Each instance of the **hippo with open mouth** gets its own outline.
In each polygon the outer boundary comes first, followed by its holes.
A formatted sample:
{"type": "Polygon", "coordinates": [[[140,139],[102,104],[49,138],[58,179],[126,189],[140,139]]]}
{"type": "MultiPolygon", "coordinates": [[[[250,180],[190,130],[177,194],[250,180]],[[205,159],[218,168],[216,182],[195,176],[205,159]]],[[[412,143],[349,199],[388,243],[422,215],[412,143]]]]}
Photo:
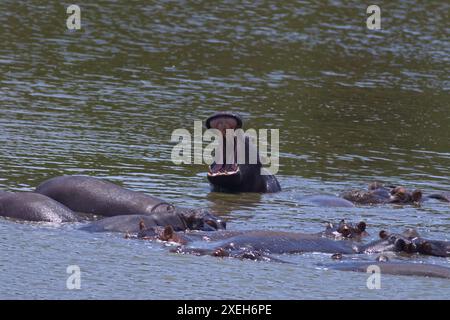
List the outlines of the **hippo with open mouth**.
{"type": "Polygon", "coordinates": [[[236,114],[228,112],[218,112],[207,119],[205,123],[207,129],[216,129],[220,131],[223,137],[222,152],[224,159],[223,163],[213,162],[210,167],[207,176],[208,180],[213,187],[213,191],[224,192],[247,192],[270,193],[281,191],[281,187],[276,177],[263,168],[260,160],[260,156],[257,149],[251,142],[248,136],[241,137],[237,135],[233,137],[234,141],[232,150],[227,150],[227,138],[226,133],[227,129],[235,130],[242,128],[243,122],[240,116],[236,114]],[[244,161],[238,161],[238,145],[244,145],[245,157],[244,161]],[[256,161],[252,161],[251,155],[255,155],[256,161]]]}

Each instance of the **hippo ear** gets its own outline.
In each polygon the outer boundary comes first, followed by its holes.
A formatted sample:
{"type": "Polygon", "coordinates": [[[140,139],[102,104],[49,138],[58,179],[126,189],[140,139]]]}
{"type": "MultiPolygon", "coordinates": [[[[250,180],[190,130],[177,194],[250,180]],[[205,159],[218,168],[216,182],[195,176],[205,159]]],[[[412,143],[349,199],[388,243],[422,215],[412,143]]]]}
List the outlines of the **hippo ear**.
{"type": "Polygon", "coordinates": [[[413,202],[420,202],[422,198],[422,194],[421,190],[417,189],[412,192],[412,198],[413,202]]]}
{"type": "Polygon", "coordinates": [[[379,237],[382,239],[386,239],[389,235],[387,231],[383,230],[382,229],[379,233],[379,237]]]}
{"type": "Polygon", "coordinates": [[[173,227],[170,225],[169,225],[165,227],[163,231],[163,236],[165,241],[169,240],[173,237],[174,231],[173,227]]]}
{"type": "Polygon", "coordinates": [[[410,239],[414,238],[419,237],[419,233],[415,229],[411,228],[408,228],[404,230],[403,235],[404,236],[410,239]]]}
{"type": "Polygon", "coordinates": [[[359,231],[361,233],[365,231],[367,226],[365,222],[363,221],[362,221],[358,223],[357,228],[359,231]]]}

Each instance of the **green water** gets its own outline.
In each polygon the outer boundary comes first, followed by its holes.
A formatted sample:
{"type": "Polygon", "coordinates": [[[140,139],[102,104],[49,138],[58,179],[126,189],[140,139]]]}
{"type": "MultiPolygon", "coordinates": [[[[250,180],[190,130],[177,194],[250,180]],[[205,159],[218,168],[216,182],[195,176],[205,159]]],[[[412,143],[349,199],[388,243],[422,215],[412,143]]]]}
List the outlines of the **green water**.
{"type": "MultiPolygon", "coordinates": [[[[67,4],[54,1],[2,1],[0,5],[0,188],[6,190],[31,190],[45,179],[64,174],[81,174],[103,177],[134,190],[144,191],[182,205],[208,207],[228,220],[228,229],[283,229],[311,232],[322,230],[324,221],[366,219],[373,239],[380,228],[399,232],[406,226],[415,227],[429,238],[449,239],[450,222],[448,203],[428,202],[422,208],[404,207],[319,208],[299,203],[301,195],[325,193],[336,194],[348,188],[362,187],[374,179],[431,191],[450,190],[449,35],[448,14],[450,5],[441,1],[381,1],[382,31],[366,29],[366,6],[357,1],[279,1],[271,3],[264,1],[122,1],[77,2],[81,9],[81,31],[66,30],[67,4]],[[203,120],[218,109],[240,112],[247,128],[280,130],[280,169],[278,175],[283,191],[272,195],[210,193],[205,165],[175,165],[170,158],[173,145],[170,141],[172,131],[181,127],[193,132],[194,120],[203,120]]],[[[161,245],[122,240],[121,235],[83,233],[71,225],[61,227],[24,224],[0,220],[0,298],[274,298],[449,298],[450,282],[446,280],[387,276],[380,290],[367,290],[366,275],[316,269],[316,262],[329,262],[329,255],[306,254],[285,258],[297,263],[293,266],[169,254],[161,245]],[[66,266],[77,263],[82,271],[82,290],[66,290],[66,266]],[[350,291],[334,285],[342,280],[353,284],[350,291]]],[[[447,259],[416,257],[411,259],[450,266],[447,259]]]]}

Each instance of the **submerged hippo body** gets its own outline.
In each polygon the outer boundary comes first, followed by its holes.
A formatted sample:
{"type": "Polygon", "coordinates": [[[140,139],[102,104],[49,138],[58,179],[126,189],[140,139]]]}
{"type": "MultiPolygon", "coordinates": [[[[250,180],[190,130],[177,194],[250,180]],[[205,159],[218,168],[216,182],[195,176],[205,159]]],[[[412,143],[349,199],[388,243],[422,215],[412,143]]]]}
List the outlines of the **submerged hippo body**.
{"type": "Polygon", "coordinates": [[[352,202],[342,198],[331,195],[314,195],[310,196],[304,196],[299,199],[302,202],[304,202],[312,204],[323,207],[354,207],[354,204],[352,202]]]}
{"type": "Polygon", "coordinates": [[[208,180],[212,186],[213,191],[222,192],[246,192],[271,193],[281,191],[281,187],[276,177],[263,168],[258,150],[251,142],[248,136],[237,134],[232,137],[227,137],[226,129],[241,130],[243,122],[239,115],[228,112],[218,112],[207,119],[205,124],[208,130],[213,128],[221,132],[223,140],[222,150],[223,158],[219,161],[213,163],[209,168],[207,176],[208,180]],[[229,127],[224,127],[222,124],[215,126],[214,122],[220,119],[227,119],[235,124],[229,124],[229,127]],[[227,144],[231,142],[233,146],[227,149],[227,144]]]}
{"type": "MultiPolygon", "coordinates": [[[[310,252],[315,252],[337,254],[348,254],[375,253],[387,251],[399,251],[404,248],[393,237],[378,240],[365,244],[361,244],[355,241],[360,239],[365,232],[365,223],[361,222],[355,227],[342,221],[335,228],[327,227],[324,233],[310,234],[292,232],[252,230],[248,231],[220,231],[207,233],[197,232],[187,232],[181,233],[170,231],[165,232],[165,239],[160,240],[179,242],[182,246],[173,251],[180,253],[186,253],[200,255],[225,256],[242,258],[243,257],[258,259],[271,254],[290,254],[310,252]],[[335,232],[340,233],[338,237],[335,232]],[[329,230],[338,230],[332,232],[329,230]]],[[[150,235],[154,234],[153,230],[150,235]]]]}
{"type": "MultiPolygon", "coordinates": [[[[314,234],[274,231],[225,231],[225,230],[207,233],[201,232],[176,232],[171,228],[165,230],[163,239],[159,240],[176,242],[182,245],[173,252],[201,255],[223,256],[243,258],[252,258],[258,259],[265,258],[271,254],[289,254],[309,252],[314,252],[338,254],[371,254],[387,252],[422,253],[437,256],[448,256],[449,242],[432,240],[426,240],[426,243],[420,246],[418,242],[417,233],[411,234],[389,234],[384,231],[380,231],[380,239],[365,243],[357,242],[366,234],[365,230],[366,226],[363,221],[354,226],[342,220],[335,228],[330,224],[324,232],[314,234]]],[[[145,238],[147,233],[141,231],[141,238],[145,238]]],[[[151,229],[148,235],[152,236],[156,233],[151,229]]]]}
{"type": "Polygon", "coordinates": [[[137,233],[141,231],[140,224],[143,224],[151,230],[156,227],[171,226],[175,231],[194,230],[212,231],[225,228],[225,223],[213,216],[208,211],[190,210],[181,210],[175,209],[173,210],[143,215],[122,215],[105,218],[91,223],[81,228],[83,230],[93,232],[116,232],[137,233]]]}
{"type": "Polygon", "coordinates": [[[307,234],[283,232],[259,231],[251,231],[236,235],[225,240],[217,241],[213,241],[207,244],[196,242],[189,242],[189,237],[175,237],[184,240],[184,245],[172,251],[174,252],[201,255],[205,255],[235,257],[241,258],[243,253],[251,253],[246,258],[258,257],[274,254],[294,254],[310,252],[337,254],[352,254],[369,253],[389,251],[396,251],[394,245],[388,245],[383,248],[377,240],[378,250],[372,250],[371,244],[360,246],[352,241],[346,240],[334,240],[313,234],[307,234]]]}
{"type": "Polygon", "coordinates": [[[400,275],[433,277],[450,279],[450,268],[442,266],[429,264],[401,262],[343,262],[339,263],[324,265],[328,268],[343,271],[350,271],[367,273],[368,267],[379,266],[381,274],[400,275]]]}
{"type": "Polygon", "coordinates": [[[369,184],[368,190],[362,190],[356,189],[343,192],[340,196],[346,200],[356,204],[368,205],[375,204],[381,204],[390,202],[392,187],[386,187],[382,184],[378,182],[373,183],[369,184]]]}
{"type": "Polygon", "coordinates": [[[4,193],[0,194],[0,216],[8,217],[16,219],[31,221],[59,222],[69,222],[78,221],[78,218],[74,212],[68,208],[50,198],[43,195],[31,192],[19,192],[15,193],[4,193]]]}
{"type": "Polygon", "coordinates": [[[435,193],[428,195],[423,195],[422,191],[417,189],[412,191],[407,190],[405,187],[399,186],[387,186],[379,182],[373,182],[368,185],[368,190],[360,190],[356,189],[343,192],[340,196],[345,199],[353,203],[363,205],[384,204],[388,203],[395,204],[409,204],[418,205],[427,200],[434,199],[445,202],[450,202],[450,193],[446,192],[439,193],[435,193]]]}

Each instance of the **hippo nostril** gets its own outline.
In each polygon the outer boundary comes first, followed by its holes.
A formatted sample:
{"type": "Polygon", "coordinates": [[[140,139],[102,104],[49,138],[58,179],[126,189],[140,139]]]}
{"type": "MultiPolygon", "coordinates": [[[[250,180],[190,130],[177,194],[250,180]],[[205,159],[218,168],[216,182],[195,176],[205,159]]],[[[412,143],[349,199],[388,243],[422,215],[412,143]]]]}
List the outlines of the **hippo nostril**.
{"type": "Polygon", "coordinates": [[[380,239],[384,239],[388,237],[388,233],[384,230],[381,230],[379,233],[379,235],[380,239]]]}
{"type": "Polygon", "coordinates": [[[357,228],[361,233],[364,232],[367,226],[365,222],[363,221],[362,221],[358,223],[357,228]]]}

